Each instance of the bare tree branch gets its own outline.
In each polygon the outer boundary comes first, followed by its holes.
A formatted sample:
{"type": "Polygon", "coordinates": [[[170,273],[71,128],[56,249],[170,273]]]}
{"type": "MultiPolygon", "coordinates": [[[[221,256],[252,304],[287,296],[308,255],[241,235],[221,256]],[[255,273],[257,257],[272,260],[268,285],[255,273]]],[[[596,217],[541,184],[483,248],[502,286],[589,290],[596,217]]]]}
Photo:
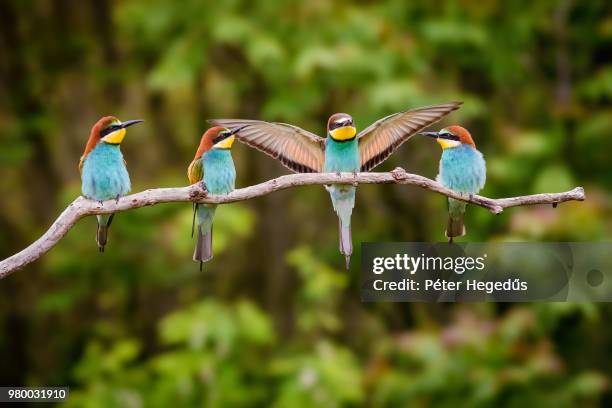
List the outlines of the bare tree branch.
{"type": "Polygon", "coordinates": [[[298,186],[334,184],[391,184],[414,185],[453,198],[484,207],[494,214],[499,214],[506,208],[517,206],[539,204],[556,204],[567,201],[583,201],[585,197],[583,187],[578,187],[570,191],[559,193],[548,193],[525,196],[495,199],[474,195],[466,195],[455,192],[426,177],[408,173],[399,167],[390,172],[378,173],[314,173],[286,175],[255,185],[235,190],[227,195],[210,195],[198,184],[180,188],[162,188],[148,190],[121,198],[118,202],[111,200],[102,203],[79,197],[68,206],[45,233],[36,241],[20,252],[0,262],[0,279],[38,259],[47,252],[61,240],[79,219],[91,215],[119,212],[151,205],[172,202],[190,202],[222,204],[243,201],[267,195],[273,192],[298,186]]]}

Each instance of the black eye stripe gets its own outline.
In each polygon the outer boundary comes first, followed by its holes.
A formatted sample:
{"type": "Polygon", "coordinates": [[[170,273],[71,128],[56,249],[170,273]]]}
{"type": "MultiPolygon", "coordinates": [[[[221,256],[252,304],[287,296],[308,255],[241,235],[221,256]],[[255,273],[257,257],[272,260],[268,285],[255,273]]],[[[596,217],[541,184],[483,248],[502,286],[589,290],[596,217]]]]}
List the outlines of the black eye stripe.
{"type": "Polygon", "coordinates": [[[332,130],[352,124],[352,121],[349,119],[344,120],[339,122],[334,122],[330,124],[329,130],[332,130]]]}
{"type": "Polygon", "coordinates": [[[213,138],[213,144],[219,143],[218,142],[223,140],[228,137],[229,137],[228,134],[230,132],[221,132],[217,137],[213,138]]]}
{"type": "Polygon", "coordinates": [[[441,134],[437,137],[444,139],[456,141],[458,141],[460,140],[458,136],[452,134],[446,133],[442,134],[441,134]]]}
{"type": "Polygon", "coordinates": [[[104,129],[100,132],[101,137],[103,137],[117,130],[121,129],[121,126],[117,125],[112,125],[104,129]]]}

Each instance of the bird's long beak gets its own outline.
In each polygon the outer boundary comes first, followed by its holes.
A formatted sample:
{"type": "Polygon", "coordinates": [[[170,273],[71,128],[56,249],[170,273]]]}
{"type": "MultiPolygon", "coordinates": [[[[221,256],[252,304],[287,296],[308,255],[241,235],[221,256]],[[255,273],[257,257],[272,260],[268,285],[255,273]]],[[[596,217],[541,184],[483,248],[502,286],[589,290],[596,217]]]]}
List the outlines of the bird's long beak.
{"type": "Polygon", "coordinates": [[[248,126],[249,125],[243,125],[245,126],[240,126],[229,130],[229,132],[223,132],[213,139],[213,144],[216,144],[233,136],[241,130],[248,126]]]}
{"type": "Polygon", "coordinates": [[[242,126],[241,126],[234,128],[230,130],[230,135],[233,135],[237,133],[247,127],[249,125],[244,125],[242,126]]]}
{"type": "Polygon", "coordinates": [[[118,145],[122,142],[126,134],[126,128],[130,126],[144,121],[142,120],[127,120],[129,121],[122,122],[116,125],[114,125],[116,129],[102,138],[102,142],[103,141],[110,144],[114,144],[118,145]]]}
{"type": "Polygon", "coordinates": [[[439,136],[439,132],[421,132],[418,134],[430,137],[435,138],[437,139],[439,136]]]}
{"type": "Polygon", "coordinates": [[[144,122],[144,120],[130,120],[122,122],[121,121],[120,127],[124,129],[132,125],[139,123],[144,122]]]}

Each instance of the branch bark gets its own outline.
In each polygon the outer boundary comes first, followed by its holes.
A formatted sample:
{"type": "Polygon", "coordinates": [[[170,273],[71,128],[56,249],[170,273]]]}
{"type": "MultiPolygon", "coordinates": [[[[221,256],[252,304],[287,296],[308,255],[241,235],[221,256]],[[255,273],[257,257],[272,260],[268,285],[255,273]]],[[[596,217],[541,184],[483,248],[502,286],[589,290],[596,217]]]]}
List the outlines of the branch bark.
{"type": "Polygon", "coordinates": [[[220,204],[243,201],[267,195],[273,192],[299,186],[334,184],[390,184],[413,185],[438,193],[445,196],[484,207],[494,214],[499,214],[506,208],[525,205],[544,204],[556,204],[568,201],[583,201],[585,197],[583,187],[577,187],[570,191],[559,193],[548,193],[497,199],[493,199],[477,195],[467,195],[455,192],[426,177],[408,173],[403,169],[397,168],[391,172],[375,173],[311,173],[286,175],[255,185],[235,190],[227,195],[211,195],[198,184],[179,188],[162,188],[148,190],[123,197],[117,203],[113,200],[98,202],[79,197],[72,202],[41,237],[22,251],[0,262],[0,279],[38,259],[56,245],[81,218],[92,215],[120,212],[141,207],[171,202],[190,202],[220,204]]]}

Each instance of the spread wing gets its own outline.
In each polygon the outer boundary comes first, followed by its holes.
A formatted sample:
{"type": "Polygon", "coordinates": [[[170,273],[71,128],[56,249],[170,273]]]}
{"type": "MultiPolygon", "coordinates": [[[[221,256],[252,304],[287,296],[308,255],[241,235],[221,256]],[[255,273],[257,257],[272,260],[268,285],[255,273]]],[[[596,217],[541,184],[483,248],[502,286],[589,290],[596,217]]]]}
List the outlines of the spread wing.
{"type": "Polygon", "coordinates": [[[230,119],[212,119],[210,123],[230,129],[245,127],[236,133],[236,137],[244,143],[265,153],[277,159],[287,168],[297,173],[321,172],[324,164],[324,155],[325,139],[295,126],[282,123],[276,123],[254,120],[230,119]]]}
{"type": "Polygon", "coordinates": [[[190,184],[194,184],[201,181],[203,178],[203,167],[201,158],[193,160],[189,165],[187,173],[190,184]]]}
{"type": "Polygon", "coordinates": [[[369,171],[385,160],[403,143],[416,133],[428,126],[436,122],[449,113],[459,108],[462,102],[451,102],[445,104],[423,107],[393,114],[383,118],[377,121],[358,134],[361,166],[361,171],[369,171]]]}

